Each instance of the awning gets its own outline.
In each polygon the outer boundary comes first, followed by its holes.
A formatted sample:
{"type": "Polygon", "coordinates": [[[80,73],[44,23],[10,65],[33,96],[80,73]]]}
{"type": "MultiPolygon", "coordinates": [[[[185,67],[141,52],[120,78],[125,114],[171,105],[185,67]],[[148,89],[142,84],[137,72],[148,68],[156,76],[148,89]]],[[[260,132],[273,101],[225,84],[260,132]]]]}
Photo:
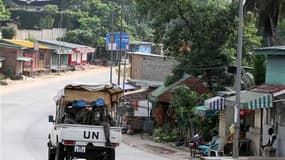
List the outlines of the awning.
{"type": "Polygon", "coordinates": [[[225,106],[225,98],[220,96],[216,96],[211,98],[210,98],[204,101],[204,103],[205,107],[209,109],[210,110],[224,110],[225,106]]]}
{"type": "MultiPolygon", "coordinates": [[[[268,108],[272,107],[272,95],[267,93],[261,93],[249,91],[242,91],[240,97],[240,102],[241,108],[239,109],[244,109],[253,110],[257,109],[268,108]]],[[[233,96],[226,98],[226,101],[227,105],[234,106],[235,104],[235,102],[236,96],[233,96]]]]}
{"type": "Polygon", "coordinates": [[[153,88],[149,87],[148,88],[144,88],[137,90],[133,91],[125,92],[124,96],[121,98],[126,102],[131,102],[138,101],[147,100],[147,97],[150,92],[154,90],[153,88]]]}
{"type": "Polygon", "coordinates": [[[193,110],[194,114],[198,115],[202,117],[212,117],[216,116],[219,112],[219,111],[210,110],[205,106],[197,106],[193,108],[193,110]]]}
{"type": "Polygon", "coordinates": [[[29,62],[33,60],[31,57],[17,57],[17,59],[15,60],[20,61],[29,62]]]}

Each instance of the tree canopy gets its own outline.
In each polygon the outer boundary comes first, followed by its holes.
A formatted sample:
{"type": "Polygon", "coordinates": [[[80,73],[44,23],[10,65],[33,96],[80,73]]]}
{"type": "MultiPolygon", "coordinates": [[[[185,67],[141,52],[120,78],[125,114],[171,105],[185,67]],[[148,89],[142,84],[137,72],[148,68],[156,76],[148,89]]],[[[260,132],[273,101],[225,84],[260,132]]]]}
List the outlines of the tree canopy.
{"type": "Polygon", "coordinates": [[[0,20],[4,20],[9,19],[10,15],[10,12],[7,10],[6,9],[2,1],[3,0],[0,0],[0,20]]]}
{"type": "MultiPolygon", "coordinates": [[[[237,34],[237,17],[238,5],[225,0],[206,0],[202,1],[196,0],[189,1],[185,0],[136,0],[139,12],[146,17],[147,17],[154,32],[154,40],[157,42],[163,42],[166,54],[175,57],[180,63],[173,71],[174,77],[171,81],[175,81],[180,78],[185,72],[196,76],[200,76],[208,85],[212,89],[218,89],[232,82],[233,79],[228,75],[225,68],[230,65],[235,65],[237,34]]],[[[244,53],[248,53],[254,46],[258,46],[260,43],[260,39],[257,35],[257,32],[254,20],[249,19],[248,23],[245,26],[245,42],[244,53]]],[[[251,57],[244,63],[252,65],[251,61],[252,55],[248,54],[251,57]]]]}
{"type": "Polygon", "coordinates": [[[228,82],[225,75],[224,68],[231,63],[229,55],[223,52],[226,43],[229,41],[230,35],[234,33],[235,27],[235,21],[234,21],[236,14],[236,7],[229,4],[226,4],[229,6],[221,6],[214,3],[199,3],[194,1],[180,0],[182,1],[174,0],[176,1],[168,0],[164,1],[148,0],[137,0],[138,4],[140,4],[142,14],[146,14],[146,16],[152,17],[152,27],[155,31],[155,41],[162,41],[165,47],[167,55],[174,56],[181,63],[175,69],[174,74],[189,73],[196,76],[203,75],[205,81],[209,83],[210,89],[216,83],[223,84],[228,82]],[[148,13],[143,12],[146,8],[150,9],[148,13]]]}
{"type": "Polygon", "coordinates": [[[281,22],[285,15],[285,1],[283,0],[248,0],[245,5],[246,5],[246,10],[252,11],[252,12],[256,14],[256,16],[258,27],[261,33],[263,33],[264,40],[263,44],[267,46],[278,45],[282,43],[282,41],[279,41],[278,37],[277,28],[279,23],[281,22]]]}

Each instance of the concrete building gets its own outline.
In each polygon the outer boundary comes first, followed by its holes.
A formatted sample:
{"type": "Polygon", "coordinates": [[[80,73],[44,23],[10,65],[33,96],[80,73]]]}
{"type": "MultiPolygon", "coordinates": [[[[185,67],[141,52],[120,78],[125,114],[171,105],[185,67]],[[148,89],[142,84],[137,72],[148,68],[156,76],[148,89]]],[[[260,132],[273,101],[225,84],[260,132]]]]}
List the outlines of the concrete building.
{"type": "Polygon", "coordinates": [[[173,66],[177,64],[177,61],[173,58],[171,58],[159,55],[145,53],[133,52],[129,52],[130,71],[130,78],[133,79],[143,80],[156,81],[164,81],[167,76],[171,73],[173,66]]]}
{"type": "Polygon", "coordinates": [[[269,109],[262,110],[261,117],[261,135],[262,135],[261,139],[261,143],[264,144],[268,142],[268,130],[270,127],[274,129],[277,136],[276,142],[274,146],[277,150],[277,156],[285,156],[285,137],[284,139],[285,131],[285,46],[273,46],[271,47],[259,48],[255,50],[254,54],[260,56],[266,56],[266,80],[265,85],[258,86],[255,90],[259,92],[268,93],[272,95],[273,99],[273,107],[269,109]]]}

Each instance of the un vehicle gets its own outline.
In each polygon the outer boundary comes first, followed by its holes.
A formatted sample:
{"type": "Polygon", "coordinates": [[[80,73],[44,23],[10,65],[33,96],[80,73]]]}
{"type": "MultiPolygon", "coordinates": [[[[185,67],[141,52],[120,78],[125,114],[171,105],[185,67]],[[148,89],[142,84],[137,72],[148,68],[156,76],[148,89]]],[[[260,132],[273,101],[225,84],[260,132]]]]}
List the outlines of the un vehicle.
{"type": "Polygon", "coordinates": [[[48,137],[48,160],[70,160],[74,158],[84,158],[88,160],[115,160],[115,148],[121,143],[121,128],[115,126],[115,121],[113,120],[116,115],[116,107],[122,95],[122,89],[112,84],[83,84],[77,83],[68,85],[59,91],[55,98],[56,106],[56,111],[55,115],[50,115],[49,120],[53,125],[48,137]]]}

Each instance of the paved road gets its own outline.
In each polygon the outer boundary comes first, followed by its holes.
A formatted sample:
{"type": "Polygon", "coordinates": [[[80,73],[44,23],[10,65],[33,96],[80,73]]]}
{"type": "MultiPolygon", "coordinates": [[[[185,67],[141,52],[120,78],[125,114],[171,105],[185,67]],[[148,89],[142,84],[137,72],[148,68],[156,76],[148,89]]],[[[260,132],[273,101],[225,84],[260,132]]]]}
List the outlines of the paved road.
{"type": "MultiPolygon", "coordinates": [[[[67,76],[56,78],[42,79],[41,81],[33,82],[32,84],[25,83],[22,85],[17,85],[17,89],[14,91],[9,90],[6,88],[0,88],[1,97],[0,100],[1,104],[0,108],[1,114],[1,143],[0,150],[1,160],[43,160],[47,159],[47,149],[46,145],[48,132],[52,126],[48,122],[48,115],[53,114],[55,110],[53,98],[55,95],[58,89],[68,83],[77,81],[86,82],[107,83],[109,79],[109,74],[108,69],[99,69],[101,70],[91,72],[87,71],[84,73],[73,73],[67,76]]],[[[165,158],[138,150],[127,145],[123,144],[117,149],[117,160],[167,160],[165,158]]]]}

